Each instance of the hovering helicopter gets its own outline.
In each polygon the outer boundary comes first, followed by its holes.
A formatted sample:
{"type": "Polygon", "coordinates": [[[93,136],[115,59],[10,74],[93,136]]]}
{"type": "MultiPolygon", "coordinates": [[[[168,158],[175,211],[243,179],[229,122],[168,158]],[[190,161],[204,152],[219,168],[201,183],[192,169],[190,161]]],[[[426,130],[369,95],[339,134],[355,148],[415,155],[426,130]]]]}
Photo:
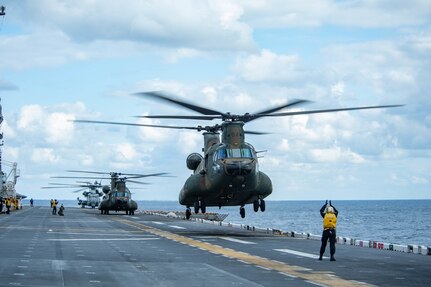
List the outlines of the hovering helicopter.
{"type": "MultiPolygon", "coordinates": [[[[109,175],[110,177],[104,179],[110,179],[111,183],[110,186],[106,185],[102,187],[102,191],[104,194],[103,198],[98,208],[101,212],[101,214],[109,214],[109,211],[125,211],[127,215],[134,215],[134,211],[138,208],[137,202],[131,199],[131,192],[126,186],[126,182],[141,184],[148,184],[143,182],[132,180],[134,179],[153,176],[161,176],[167,173],[141,174],[136,174],[112,172],[85,171],[79,170],[67,170],[68,172],[96,174],[103,175],[109,175]]],[[[99,178],[101,177],[83,176],[72,177],[69,176],[52,177],[54,178],[85,178],[90,179],[99,178]]]]}
{"type": "Polygon", "coordinates": [[[47,189],[70,188],[81,188],[72,192],[76,193],[77,192],[83,191],[82,195],[87,199],[83,200],[78,197],[78,204],[84,209],[86,205],[92,208],[98,207],[100,203],[100,198],[103,194],[98,188],[102,187],[100,182],[95,181],[94,183],[88,182],[80,182],[78,180],[76,184],[52,183],[48,183],[53,186],[43,187],[41,189],[47,189]]]}
{"type": "Polygon", "coordinates": [[[255,212],[266,210],[265,198],[271,194],[273,189],[271,180],[266,174],[259,170],[257,152],[253,146],[245,141],[245,133],[259,135],[266,133],[247,131],[243,130],[245,123],[264,117],[275,117],[357,110],[399,107],[403,105],[385,105],[317,110],[286,112],[277,112],[283,109],[295,107],[310,101],[297,99],[275,107],[266,109],[253,114],[247,113],[241,115],[225,113],[199,106],[179,99],[159,91],[134,94],[142,97],[151,98],[187,108],[201,114],[188,116],[172,115],[159,115],[137,116],[142,118],[173,119],[209,120],[221,119],[222,123],[211,126],[179,126],[155,125],[104,121],[76,120],[74,122],[151,127],[175,129],[185,129],[203,131],[204,142],[203,155],[199,153],[191,153],[186,160],[186,166],[194,172],[186,181],[179,194],[179,204],[186,206],[186,218],[190,219],[192,206],[195,213],[201,212],[205,214],[207,206],[240,206],[240,217],[245,218],[245,204],[252,204],[255,212]]]}

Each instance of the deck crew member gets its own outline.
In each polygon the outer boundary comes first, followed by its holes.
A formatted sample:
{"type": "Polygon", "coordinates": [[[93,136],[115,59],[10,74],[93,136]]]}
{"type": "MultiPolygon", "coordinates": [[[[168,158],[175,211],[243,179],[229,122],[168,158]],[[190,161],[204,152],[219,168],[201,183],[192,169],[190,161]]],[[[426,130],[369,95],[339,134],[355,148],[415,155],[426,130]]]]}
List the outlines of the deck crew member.
{"type": "Polygon", "coordinates": [[[336,225],[337,221],[338,211],[332,204],[331,201],[327,201],[320,210],[320,213],[323,218],[323,227],[324,229],[322,235],[320,253],[319,260],[322,260],[322,257],[325,252],[326,247],[328,239],[330,243],[330,261],[336,261],[334,257],[335,252],[336,248],[335,249],[336,237],[336,225]]]}
{"type": "Polygon", "coordinates": [[[52,214],[55,215],[57,214],[57,200],[54,200],[52,203],[52,214]]]}

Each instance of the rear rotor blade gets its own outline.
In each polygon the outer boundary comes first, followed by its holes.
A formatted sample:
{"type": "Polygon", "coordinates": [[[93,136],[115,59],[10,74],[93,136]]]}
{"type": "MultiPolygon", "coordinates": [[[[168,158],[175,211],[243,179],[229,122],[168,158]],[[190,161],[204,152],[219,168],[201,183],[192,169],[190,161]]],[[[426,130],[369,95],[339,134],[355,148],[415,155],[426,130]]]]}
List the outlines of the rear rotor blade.
{"type": "Polygon", "coordinates": [[[288,116],[300,115],[309,114],[323,113],[336,112],[345,111],[356,110],[375,109],[386,108],[401,107],[405,105],[382,105],[380,106],[372,106],[358,107],[346,108],[330,109],[318,110],[302,111],[290,112],[280,113],[266,114],[262,114],[261,117],[269,117],[288,116]]]}
{"type": "Polygon", "coordinates": [[[282,109],[291,107],[304,104],[306,103],[310,103],[311,101],[300,99],[296,99],[292,101],[282,105],[268,109],[252,114],[250,119],[244,119],[244,122],[248,122],[256,119],[262,117],[262,115],[271,114],[282,109]]]}
{"type": "Polygon", "coordinates": [[[192,104],[182,100],[176,99],[175,100],[173,96],[171,96],[164,92],[158,91],[153,91],[149,92],[144,92],[136,93],[134,94],[143,97],[150,97],[155,99],[164,101],[190,109],[204,115],[224,115],[221,112],[202,107],[192,104]]]}

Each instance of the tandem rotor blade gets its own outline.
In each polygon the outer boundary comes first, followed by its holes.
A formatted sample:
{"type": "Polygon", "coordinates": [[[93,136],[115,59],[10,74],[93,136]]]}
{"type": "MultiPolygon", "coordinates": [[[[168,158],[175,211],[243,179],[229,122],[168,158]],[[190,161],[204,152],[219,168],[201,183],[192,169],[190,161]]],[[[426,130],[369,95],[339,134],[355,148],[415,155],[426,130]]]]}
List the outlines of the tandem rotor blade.
{"type": "Polygon", "coordinates": [[[294,106],[303,105],[301,104],[311,103],[311,101],[300,99],[296,99],[292,101],[282,105],[268,109],[255,113],[254,113],[250,115],[250,119],[246,119],[242,120],[245,122],[249,122],[259,118],[264,116],[262,115],[271,114],[272,114],[277,111],[281,110],[285,108],[289,108],[294,106]]]}
{"type": "Polygon", "coordinates": [[[167,128],[172,129],[184,129],[195,130],[199,130],[199,127],[181,126],[177,126],[159,125],[143,124],[135,123],[117,122],[107,121],[103,121],[83,120],[73,120],[73,122],[80,123],[84,123],[103,124],[118,125],[125,126],[129,126],[148,127],[167,128]]]}
{"type": "Polygon", "coordinates": [[[259,116],[263,117],[268,117],[289,116],[299,115],[310,114],[322,113],[337,112],[345,111],[358,110],[373,109],[388,108],[401,107],[405,105],[381,105],[377,106],[366,106],[362,107],[342,108],[332,109],[314,110],[306,111],[286,112],[282,113],[262,114],[259,116]]]}
{"type": "Polygon", "coordinates": [[[159,91],[153,91],[149,92],[142,92],[136,93],[134,94],[143,97],[150,97],[155,99],[160,100],[184,107],[204,115],[223,115],[225,114],[218,111],[206,108],[189,103],[183,100],[176,99],[175,100],[173,96],[169,95],[165,92],[159,91]]]}

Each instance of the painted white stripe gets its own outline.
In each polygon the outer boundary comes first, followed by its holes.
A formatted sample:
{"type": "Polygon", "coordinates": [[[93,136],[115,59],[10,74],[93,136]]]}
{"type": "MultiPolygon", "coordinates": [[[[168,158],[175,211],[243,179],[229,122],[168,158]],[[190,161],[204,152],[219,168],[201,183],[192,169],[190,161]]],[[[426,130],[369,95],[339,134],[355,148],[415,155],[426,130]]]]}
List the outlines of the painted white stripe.
{"type": "MultiPolygon", "coordinates": [[[[133,236],[132,234],[128,234],[110,233],[87,233],[83,231],[84,232],[47,232],[47,234],[61,234],[74,235],[97,236],[133,236]]],[[[147,235],[143,235],[140,236],[153,236],[151,235],[147,235]]],[[[119,230],[119,232],[122,232],[124,230],[119,230]]]]}
{"type": "Polygon", "coordinates": [[[165,225],[165,223],[154,221],[151,222],[158,225],[165,225]]]}
{"type": "MultiPolygon", "coordinates": [[[[317,255],[303,252],[287,249],[273,249],[276,251],[287,253],[299,256],[304,257],[315,259],[317,259],[320,257],[317,255]]],[[[328,259],[328,257],[324,257],[322,258],[328,259]]]]}
{"type": "Polygon", "coordinates": [[[237,239],[228,237],[220,237],[218,238],[233,242],[244,244],[255,244],[257,243],[241,240],[237,239]]]}
{"type": "Polygon", "coordinates": [[[169,226],[176,229],[187,229],[185,228],[180,226],[170,225],[169,226]]]}
{"type": "Polygon", "coordinates": [[[74,239],[46,239],[49,241],[135,241],[152,240],[156,240],[161,238],[87,238],[89,239],[83,238],[76,238],[74,239]]]}

